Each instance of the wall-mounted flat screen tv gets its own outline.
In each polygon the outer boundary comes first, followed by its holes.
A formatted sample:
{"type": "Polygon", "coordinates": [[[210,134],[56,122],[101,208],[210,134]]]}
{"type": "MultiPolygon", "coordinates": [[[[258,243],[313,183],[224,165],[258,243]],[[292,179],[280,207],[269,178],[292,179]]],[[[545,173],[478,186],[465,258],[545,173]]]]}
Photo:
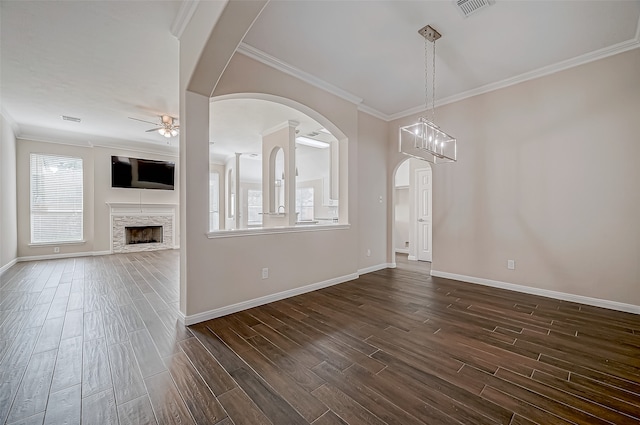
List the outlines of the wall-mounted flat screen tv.
{"type": "Polygon", "coordinates": [[[111,168],[112,180],[112,187],[117,188],[163,189],[166,190],[174,190],[175,172],[175,162],[144,159],[119,156],[111,156],[112,164],[111,168]]]}

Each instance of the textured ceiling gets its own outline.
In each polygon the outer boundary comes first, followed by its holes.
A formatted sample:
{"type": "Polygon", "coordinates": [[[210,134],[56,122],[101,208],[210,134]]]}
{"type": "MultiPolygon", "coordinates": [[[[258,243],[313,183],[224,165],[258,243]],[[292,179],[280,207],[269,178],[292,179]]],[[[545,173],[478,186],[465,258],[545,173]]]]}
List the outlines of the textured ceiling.
{"type": "MultiPolygon", "coordinates": [[[[437,98],[444,101],[460,98],[639,46],[640,1],[501,1],[465,19],[451,1],[270,1],[245,38],[240,51],[356,102],[364,110],[388,120],[424,107],[424,41],[416,30],[429,23],[444,35],[437,43],[437,98]]],[[[179,42],[169,31],[180,11],[181,1],[4,1],[0,2],[0,95],[2,110],[16,121],[20,135],[36,139],[125,146],[136,145],[155,150],[176,149],[178,138],[167,140],[158,134],[144,132],[152,126],[126,118],[134,117],[155,122],[158,114],[178,115],[178,68],[179,42]],[[81,124],[61,120],[61,114],[82,118],[81,124]]],[[[212,138],[221,141],[219,155],[224,156],[222,135],[234,133],[230,126],[248,125],[249,114],[228,103],[237,115],[213,128],[212,138]]],[[[287,113],[263,112],[273,119],[295,119],[287,113]]],[[[241,151],[253,149],[248,138],[241,151]]]]}

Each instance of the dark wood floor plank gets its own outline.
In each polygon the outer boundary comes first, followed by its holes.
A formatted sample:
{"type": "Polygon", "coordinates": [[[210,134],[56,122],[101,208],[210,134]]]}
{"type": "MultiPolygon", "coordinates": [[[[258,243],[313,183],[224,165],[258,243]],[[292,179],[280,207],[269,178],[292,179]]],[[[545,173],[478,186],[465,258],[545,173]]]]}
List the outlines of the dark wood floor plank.
{"type": "Polygon", "coordinates": [[[137,425],[141,424],[152,425],[157,424],[148,396],[145,395],[118,406],[118,414],[120,425],[137,425]]]}
{"type": "Polygon", "coordinates": [[[110,387],[109,389],[102,391],[82,399],[82,425],[118,425],[118,419],[114,394],[112,389],[110,387]]]}
{"type": "Polygon", "coordinates": [[[243,353],[243,359],[280,395],[288,401],[307,421],[312,422],[326,412],[327,407],[310,394],[311,391],[318,388],[323,381],[314,374],[314,382],[306,387],[298,383],[291,373],[281,369],[270,362],[257,351],[253,350],[248,352],[243,353]]]}
{"type": "Polygon", "coordinates": [[[384,425],[384,422],[359,404],[336,388],[328,384],[326,384],[311,393],[326,405],[329,406],[334,413],[345,420],[347,423],[355,425],[384,425]]]}
{"type": "Polygon", "coordinates": [[[197,339],[194,338],[180,342],[180,346],[191,362],[207,384],[216,396],[220,396],[225,393],[237,387],[235,382],[224,368],[218,362],[215,357],[211,355],[197,339]]]}
{"type": "Polygon", "coordinates": [[[70,424],[68,425],[81,424],[81,386],[77,385],[56,392],[52,392],[49,397],[44,424],[49,425],[70,424]]]}
{"type": "Polygon", "coordinates": [[[272,423],[247,395],[245,392],[238,388],[235,388],[218,397],[221,403],[233,421],[234,424],[239,425],[277,425],[277,423],[272,423]]]}
{"type": "Polygon", "coordinates": [[[148,391],[150,400],[157,420],[159,425],[172,424],[195,424],[195,423],[188,410],[168,372],[162,372],[145,379],[146,386],[148,391]]]}
{"type": "Polygon", "coordinates": [[[274,424],[307,424],[308,422],[284,399],[278,394],[262,379],[246,368],[242,367],[231,372],[232,376],[240,386],[251,399],[274,424]]]}
{"type": "Polygon", "coordinates": [[[19,388],[12,405],[7,421],[12,422],[23,419],[44,411],[46,407],[57,353],[57,350],[51,350],[46,352],[38,353],[32,355],[19,388]]]}
{"type": "Polygon", "coordinates": [[[429,276],[429,263],[407,261],[406,256],[396,256],[397,267],[363,275],[356,280],[254,308],[186,328],[179,310],[179,251],[160,251],[20,263],[0,275],[0,425],[5,423],[13,405],[18,423],[79,423],[116,424],[160,423],[267,424],[312,423],[316,425],[356,423],[419,424],[501,424],[640,423],[640,316],[574,303],[429,276]],[[56,353],[53,367],[41,374],[34,365],[46,353],[56,353]],[[48,399],[45,411],[39,411],[43,399],[48,399]]]}
{"type": "MultiPolygon", "coordinates": [[[[397,406],[383,395],[377,393],[352,376],[343,373],[325,362],[313,369],[317,374],[333,386],[367,409],[379,418],[388,424],[394,424],[401,425],[415,423],[421,423],[418,419],[397,406]]],[[[325,422],[330,418],[324,418],[325,422]]]]}
{"type": "Polygon", "coordinates": [[[199,375],[189,361],[186,355],[182,352],[173,356],[167,361],[169,371],[180,393],[196,423],[216,423],[228,416],[212,392],[199,375]]]}

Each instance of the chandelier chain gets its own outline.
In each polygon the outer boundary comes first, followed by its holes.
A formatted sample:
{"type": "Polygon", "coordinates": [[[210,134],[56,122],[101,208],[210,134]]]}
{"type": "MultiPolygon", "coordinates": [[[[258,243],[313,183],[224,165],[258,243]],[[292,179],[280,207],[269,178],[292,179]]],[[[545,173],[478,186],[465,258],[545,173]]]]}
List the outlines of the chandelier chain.
{"type": "Polygon", "coordinates": [[[435,106],[436,88],[435,84],[436,80],[436,43],[434,40],[432,43],[433,47],[432,54],[432,123],[435,123],[435,106]]]}
{"type": "Polygon", "coordinates": [[[425,119],[427,115],[429,107],[429,103],[428,72],[428,42],[426,36],[424,39],[424,79],[425,101],[425,119]]]}

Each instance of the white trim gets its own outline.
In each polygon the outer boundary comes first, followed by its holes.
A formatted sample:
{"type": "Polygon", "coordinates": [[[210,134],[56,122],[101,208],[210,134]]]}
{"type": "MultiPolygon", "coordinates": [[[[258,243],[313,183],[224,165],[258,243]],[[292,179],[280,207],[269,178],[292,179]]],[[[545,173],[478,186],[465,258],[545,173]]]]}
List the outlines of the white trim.
{"type": "MultiPolygon", "coordinates": [[[[503,80],[492,83],[441,99],[435,102],[435,106],[438,107],[497,90],[531,80],[539,78],[598,60],[602,59],[640,47],[640,38],[638,35],[633,39],[629,40],[566,60],[503,80]]],[[[417,114],[425,111],[425,106],[421,105],[387,116],[387,121],[395,120],[417,114]]]]}
{"type": "Polygon", "coordinates": [[[363,99],[355,95],[329,83],[313,75],[299,69],[258,49],[246,44],[242,42],[235,51],[255,60],[301,80],[309,84],[357,105],[361,104],[363,99]]]}
{"type": "Polygon", "coordinates": [[[360,105],[359,103],[357,109],[362,112],[363,112],[380,119],[384,121],[390,121],[390,116],[381,112],[376,109],[362,103],[360,105]]]}
{"type": "Polygon", "coordinates": [[[394,253],[409,254],[409,249],[407,248],[394,248],[394,253]]]}
{"type": "Polygon", "coordinates": [[[11,128],[13,132],[14,137],[17,139],[20,131],[20,128],[16,121],[13,118],[6,110],[4,106],[0,106],[0,113],[4,118],[11,128]]]}
{"type": "Polygon", "coordinates": [[[179,9],[172,23],[170,28],[170,32],[179,40],[183,34],[187,26],[194,14],[199,4],[200,0],[192,0],[188,1],[182,1],[179,9]]]}
{"type": "MultiPolygon", "coordinates": [[[[438,107],[479,95],[552,74],[640,47],[640,20],[637,29],[636,36],[632,39],[572,58],[510,78],[492,83],[444,98],[436,101],[434,106],[438,107]]],[[[242,54],[305,82],[357,105],[358,110],[388,122],[420,113],[425,112],[425,105],[420,105],[392,114],[385,114],[363,103],[363,99],[355,95],[329,83],[313,75],[299,69],[252,46],[242,43],[238,47],[237,52],[242,54]]]]}
{"type": "Polygon", "coordinates": [[[408,260],[411,261],[418,261],[417,257],[413,255],[408,255],[408,260]]]}
{"type": "Polygon", "coordinates": [[[295,128],[301,124],[297,121],[292,120],[288,120],[284,122],[268,129],[263,131],[261,134],[262,137],[268,136],[280,130],[287,128],[295,128]]]}
{"type": "Polygon", "coordinates": [[[88,252],[64,253],[60,254],[42,255],[18,257],[16,262],[21,262],[43,260],[59,259],[68,258],[78,257],[97,256],[108,255],[113,254],[109,251],[86,251],[88,252]]]}
{"type": "Polygon", "coordinates": [[[640,306],[613,301],[579,295],[544,289],[504,282],[481,278],[439,271],[431,269],[431,276],[446,278],[476,284],[493,287],[550,298],[578,303],[630,313],[640,314],[640,306]]]}
{"type": "Polygon", "coordinates": [[[242,302],[195,314],[184,317],[184,322],[187,326],[227,315],[251,308],[310,292],[356,279],[360,276],[356,273],[343,276],[312,284],[288,290],[242,302]]]}
{"type": "Polygon", "coordinates": [[[388,268],[392,268],[393,269],[397,268],[397,266],[396,262],[391,262],[393,263],[386,263],[388,264],[388,268]]]}
{"type": "MultiPolygon", "coordinates": [[[[172,158],[179,158],[178,147],[173,147],[165,148],[166,145],[154,145],[153,148],[148,147],[151,142],[129,141],[129,146],[117,145],[123,140],[119,139],[111,139],[115,141],[112,145],[104,142],[92,142],[84,140],[75,140],[71,139],[63,140],[56,137],[48,137],[34,135],[28,134],[15,135],[17,140],[37,142],[40,143],[49,143],[61,145],[79,147],[91,149],[94,148],[101,148],[108,149],[112,151],[123,151],[164,156],[172,158]],[[131,145],[136,144],[136,146],[131,145]]],[[[86,137],[91,138],[91,136],[86,137]]]]}
{"type": "Polygon", "coordinates": [[[372,266],[357,270],[358,275],[362,275],[365,274],[370,273],[388,268],[393,268],[395,267],[395,263],[384,263],[372,266]],[[394,267],[391,266],[393,265],[394,267]]]}
{"type": "Polygon", "coordinates": [[[210,239],[260,235],[271,234],[296,233],[317,231],[338,230],[345,230],[350,229],[350,224],[329,224],[325,225],[305,225],[281,227],[265,228],[233,229],[235,230],[218,230],[206,233],[206,236],[210,239]]]}
{"type": "Polygon", "coordinates": [[[81,245],[86,244],[86,240],[82,239],[84,240],[74,241],[65,241],[45,242],[41,242],[29,243],[28,246],[37,248],[38,247],[47,247],[56,246],[61,245],[59,246],[76,245],[81,245]]]}
{"type": "Polygon", "coordinates": [[[17,263],[19,259],[15,258],[13,260],[1,267],[0,268],[0,276],[7,270],[17,263]]]}

